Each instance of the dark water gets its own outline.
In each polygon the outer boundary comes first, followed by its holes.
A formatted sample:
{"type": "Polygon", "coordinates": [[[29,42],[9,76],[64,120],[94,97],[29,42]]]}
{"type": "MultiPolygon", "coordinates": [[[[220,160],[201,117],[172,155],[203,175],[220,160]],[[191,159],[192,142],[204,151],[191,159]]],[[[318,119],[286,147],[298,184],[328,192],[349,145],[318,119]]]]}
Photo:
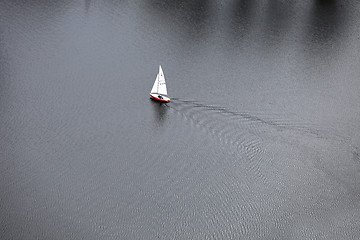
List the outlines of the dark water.
{"type": "Polygon", "coordinates": [[[199,0],[46,1],[0,0],[0,239],[360,239],[360,5],[358,1],[314,0],[301,1],[199,0]],[[167,78],[168,91],[173,100],[170,104],[161,104],[150,101],[149,94],[160,63],[167,78]]]}

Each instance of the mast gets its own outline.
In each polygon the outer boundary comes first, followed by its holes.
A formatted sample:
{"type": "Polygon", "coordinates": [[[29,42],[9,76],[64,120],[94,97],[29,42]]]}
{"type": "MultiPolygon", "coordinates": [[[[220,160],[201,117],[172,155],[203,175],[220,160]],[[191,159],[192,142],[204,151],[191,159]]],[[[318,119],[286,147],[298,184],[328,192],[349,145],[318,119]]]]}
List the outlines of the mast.
{"type": "Polygon", "coordinates": [[[159,73],[157,76],[157,91],[155,92],[159,93],[159,84],[160,86],[159,77],[159,73]]]}

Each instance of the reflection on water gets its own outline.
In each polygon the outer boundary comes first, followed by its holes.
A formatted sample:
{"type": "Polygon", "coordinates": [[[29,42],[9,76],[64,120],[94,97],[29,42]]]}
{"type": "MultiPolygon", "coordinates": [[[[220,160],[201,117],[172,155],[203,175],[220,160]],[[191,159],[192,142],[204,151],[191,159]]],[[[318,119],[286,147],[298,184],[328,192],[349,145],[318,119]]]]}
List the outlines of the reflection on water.
{"type": "Polygon", "coordinates": [[[274,41],[279,41],[282,36],[286,33],[286,30],[289,30],[291,22],[291,18],[294,13],[293,6],[294,8],[295,1],[287,1],[273,0],[273,1],[267,1],[265,23],[266,24],[265,31],[268,32],[268,38],[274,38],[274,41]]]}
{"type": "Polygon", "coordinates": [[[254,12],[256,9],[254,10],[255,1],[249,0],[243,0],[241,1],[233,1],[232,5],[231,6],[231,12],[229,13],[229,17],[231,21],[229,21],[230,29],[231,32],[235,39],[236,40],[240,40],[244,37],[245,37],[249,30],[252,23],[252,17],[254,16],[254,12]]]}
{"type": "Polygon", "coordinates": [[[151,104],[153,109],[154,121],[156,124],[156,126],[162,126],[164,123],[165,122],[168,109],[167,103],[158,102],[158,101],[151,99],[150,98],[150,102],[151,104]]]}
{"type": "Polygon", "coordinates": [[[309,41],[320,50],[332,50],[341,42],[343,31],[347,28],[345,27],[347,15],[347,6],[340,1],[334,0],[318,0],[313,2],[313,5],[309,17],[309,27],[308,25],[309,41]]]}
{"type": "Polygon", "coordinates": [[[170,0],[146,0],[145,10],[151,13],[155,18],[159,18],[161,20],[160,24],[167,28],[171,31],[175,31],[179,37],[183,39],[184,44],[189,41],[193,40],[198,39],[203,36],[206,32],[207,24],[208,19],[210,15],[210,10],[209,8],[210,4],[210,0],[178,0],[174,1],[170,0]]]}
{"type": "Polygon", "coordinates": [[[91,0],[85,0],[85,12],[88,13],[91,3],[91,0]]]}

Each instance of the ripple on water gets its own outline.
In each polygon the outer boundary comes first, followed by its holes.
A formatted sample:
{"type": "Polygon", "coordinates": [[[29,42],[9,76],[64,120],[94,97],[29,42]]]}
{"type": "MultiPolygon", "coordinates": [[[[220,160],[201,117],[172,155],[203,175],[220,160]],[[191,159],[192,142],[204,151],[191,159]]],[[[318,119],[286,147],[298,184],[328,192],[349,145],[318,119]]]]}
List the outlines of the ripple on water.
{"type": "Polygon", "coordinates": [[[342,191],[334,190],[334,185],[349,185],[346,181],[338,179],[344,177],[332,167],[341,165],[334,156],[334,152],[339,151],[338,156],[353,155],[349,159],[359,160],[358,151],[344,138],[337,135],[333,129],[324,129],[309,123],[284,119],[276,115],[253,114],[248,112],[235,112],[222,107],[210,106],[193,101],[174,99],[168,106],[179,113],[184,120],[190,121],[192,127],[211,136],[218,149],[215,151],[222,151],[226,158],[203,162],[206,168],[212,168],[208,165],[215,164],[217,170],[213,174],[216,180],[207,186],[203,204],[213,211],[212,225],[204,219],[204,224],[210,224],[209,228],[215,229],[212,235],[208,238],[234,238],[234,229],[241,230],[241,237],[250,232],[270,232],[276,234],[274,229],[278,229],[280,236],[284,236],[287,222],[302,217],[297,212],[300,207],[305,213],[314,216],[329,208],[339,208],[342,191]],[[264,225],[259,225],[263,216],[273,217],[272,221],[264,225]],[[245,218],[239,219],[233,216],[230,221],[228,216],[236,214],[245,218]],[[318,188],[327,190],[318,193],[318,188]],[[218,200],[209,201],[209,196],[218,200]],[[321,199],[325,199],[326,204],[322,203],[321,199]],[[333,198],[332,193],[338,197],[333,198]]]}

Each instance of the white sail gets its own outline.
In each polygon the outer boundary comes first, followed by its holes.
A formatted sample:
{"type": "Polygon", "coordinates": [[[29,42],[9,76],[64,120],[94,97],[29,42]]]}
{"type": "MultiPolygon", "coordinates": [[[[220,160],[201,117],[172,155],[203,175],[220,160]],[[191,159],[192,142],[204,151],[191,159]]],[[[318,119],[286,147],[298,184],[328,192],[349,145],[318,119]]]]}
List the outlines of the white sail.
{"type": "Polygon", "coordinates": [[[158,79],[157,77],[158,81],[158,86],[157,93],[164,95],[167,95],[167,91],[165,77],[161,67],[161,64],[159,67],[158,79]]]}
{"type": "Polygon", "coordinates": [[[153,100],[156,100],[162,102],[170,102],[171,99],[167,96],[167,90],[166,86],[165,77],[161,67],[161,64],[159,67],[159,72],[156,77],[155,81],[151,90],[150,95],[153,100]]]}
{"type": "Polygon", "coordinates": [[[151,93],[158,93],[159,79],[159,74],[157,74],[154,84],[151,90],[151,93]]]}

